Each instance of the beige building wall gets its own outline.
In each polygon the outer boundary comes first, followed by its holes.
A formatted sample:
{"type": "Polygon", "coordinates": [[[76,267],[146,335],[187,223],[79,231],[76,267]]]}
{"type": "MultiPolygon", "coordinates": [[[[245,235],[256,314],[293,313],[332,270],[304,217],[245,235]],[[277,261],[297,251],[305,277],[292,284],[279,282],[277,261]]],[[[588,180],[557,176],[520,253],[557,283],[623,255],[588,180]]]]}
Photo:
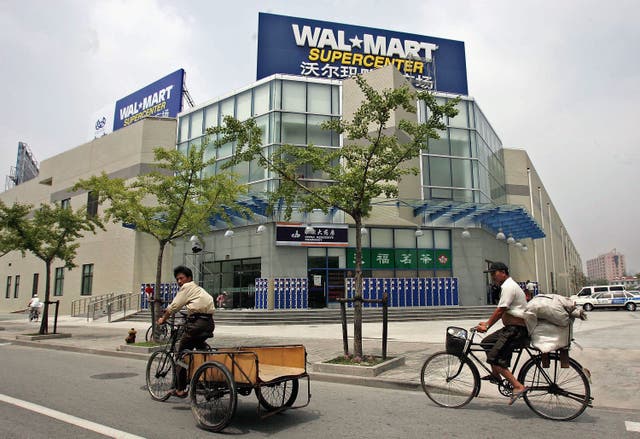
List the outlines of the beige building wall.
{"type": "MultiPolygon", "coordinates": [[[[113,177],[132,178],[149,170],[154,161],[154,148],[175,149],[176,123],[174,119],[150,118],[42,161],[39,176],[0,194],[0,198],[9,205],[17,201],[36,205],[69,199],[72,209],[84,208],[87,202],[87,191],[71,193],[70,188],[80,179],[104,172],[113,177]]],[[[70,314],[72,301],[81,297],[81,290],[82,268],[83,264],[93,264],[93,285],[91,297],[111,293],[137,292],[141,283],[154,281],[158,248],[157,242],[151,237],[114,223],[106,224],[106,231],[99,230],[95,235],[88,234],[78,241],[80,245],[75,260],[76,268],[64,271],[63,295],[54,297],[54,282],[55,268],[63,266],[62,260],[53,261],[50,300],[60,300],[60,314],[70,314]]],[[[0,311],[7,312],[25,308],[34,290],[34,274],[38,273],[37,293],[44,300],[46,275],[44,263],[27,252],[24,258],[19,252],[13,252],[0,258],[0,278],[5,286],[0,292],[0,311]],[[20,277],[20,287],[15,298],[14,290],[16,275],[20,277]],[[10,275],[12,286],[7,299],[6,283],[10,275]]],[[[163,272],[163,282],[172,280],[171,266],[172,258],[170,245],[165,250],[163,272]]],[[[99,215],[105,209],[101,205],[99,215]]]]}
{"type": "Polygon", "coordinates": [[[539,283],[540,293],[556,293],[568,296],[577,292],[576,273],[582,274],[582,262],[577,250],[537,172],[525,150],[504,148],[504,154],[507,203],[520,205],[526,208],[542,228],[547,237],[535,240],[527,239],[522,242],[528,247],[528,251],[522,251],[515,246],[509,249],[511,273],[517,273],[518,281],[532,280],[539,283]]]}

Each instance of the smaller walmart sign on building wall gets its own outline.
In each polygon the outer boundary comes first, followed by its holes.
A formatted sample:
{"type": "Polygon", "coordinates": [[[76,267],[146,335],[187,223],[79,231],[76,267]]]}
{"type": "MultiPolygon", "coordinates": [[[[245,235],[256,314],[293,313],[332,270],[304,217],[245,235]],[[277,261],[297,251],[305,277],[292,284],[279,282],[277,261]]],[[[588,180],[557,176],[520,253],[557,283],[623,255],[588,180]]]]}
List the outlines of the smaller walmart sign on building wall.
{"type": "Polygon", "coordinates": [[[259,13],[257,80],[278,73],[333,79],[342,79],[391,64],[412,81],[417,88],[468,95],[464,42],[407,33],[264,13],[259,13]]]}
{"type": "Polygon", "coordinates": [[[113,131],[130,125],[146,117],[176,117],[178,113],[182,110],[182,97],[184,77],[184,70],[180,69],[131,94],[117,101],[115,110],[113,126],[113,131]]]}

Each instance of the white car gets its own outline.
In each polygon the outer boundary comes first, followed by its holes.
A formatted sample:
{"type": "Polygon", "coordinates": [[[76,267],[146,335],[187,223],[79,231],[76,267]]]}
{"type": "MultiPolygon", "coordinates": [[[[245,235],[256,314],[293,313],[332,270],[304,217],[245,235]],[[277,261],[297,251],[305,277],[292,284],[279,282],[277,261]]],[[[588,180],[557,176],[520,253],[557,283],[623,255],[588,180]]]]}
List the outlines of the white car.
{"type": "Polygon", "coordinates": [[[629,292],[623,291],[625,292],[618,292],[598,293],[588,297],[579,298],[575,300],[576,305],[582,306],[585,311],[590,311],[596,308],[624,308],[630,311],[635,311],[640,304],[640,296],[635,296],[629,292]]]}

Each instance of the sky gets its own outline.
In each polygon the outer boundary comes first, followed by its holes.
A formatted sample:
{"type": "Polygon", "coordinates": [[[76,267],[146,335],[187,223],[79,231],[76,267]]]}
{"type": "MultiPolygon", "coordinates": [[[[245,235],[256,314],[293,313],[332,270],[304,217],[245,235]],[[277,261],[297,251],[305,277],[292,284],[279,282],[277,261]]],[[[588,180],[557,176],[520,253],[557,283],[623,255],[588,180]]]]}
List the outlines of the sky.
{"type": "Polygon", "coordinates": [[[506,147],[526,149],[583,261],[615,249],[625,255],[629,275],[640,271],[640,238],[635,221],[640,212],[634,177],[640,157],[640,133],[637,107],[640,103],[640,1],[544,0],[354,1],[350,0],[294,1],[118,0],[0,0],[0,80],[3,103],[0,108],[0,186],[15,161],[18,141],[25,141],[40,162],[88,141],[96,111],[178,69],[185,68],[187,88],[197,105],[255,82],[258,12],[263,12],[350,24],[464,41],[470,97],[474,97],[506,147]]]}

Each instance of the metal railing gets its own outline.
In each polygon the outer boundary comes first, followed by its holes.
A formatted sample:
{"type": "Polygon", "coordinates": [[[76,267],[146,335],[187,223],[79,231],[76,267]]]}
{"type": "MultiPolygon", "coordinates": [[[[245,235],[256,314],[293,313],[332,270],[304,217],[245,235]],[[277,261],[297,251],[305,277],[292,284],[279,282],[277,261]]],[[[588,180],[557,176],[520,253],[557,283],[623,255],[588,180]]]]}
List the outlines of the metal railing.
{"type": "Polygon", "coordinates": [[[77,299],[72,302],[72,306],[71,315],[77,317],[82,316],[86,316],[87,320],[108,316],[109,323],[113,313],[122,312],[125,317],[128,311],[136,311],[140,309],[140,297],[138,293],[111,293],[100,296],[77,299]]]}

